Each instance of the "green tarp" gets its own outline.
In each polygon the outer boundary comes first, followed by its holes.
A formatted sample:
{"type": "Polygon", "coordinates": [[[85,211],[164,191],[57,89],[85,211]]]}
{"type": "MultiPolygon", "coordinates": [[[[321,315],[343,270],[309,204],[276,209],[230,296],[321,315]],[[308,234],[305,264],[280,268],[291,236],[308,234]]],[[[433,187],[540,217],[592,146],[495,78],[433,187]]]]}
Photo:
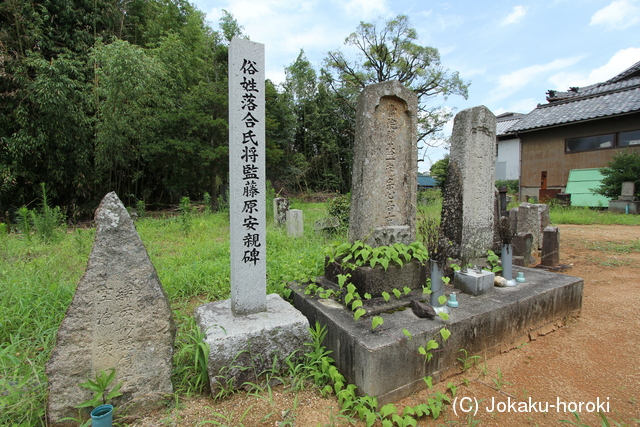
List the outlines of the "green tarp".
{"type": "Polygon", "coordinates": [[[571,194],[571,206],[578,206],[601,207],[608,207],[608,202],[610,200],[603,196],[593,193],[591,189],[597,188],[600,184],[600,182],[603,177],[598,168],[591,168],[589,169],[575,169],[570,171],[565,192],[571,194]]]}

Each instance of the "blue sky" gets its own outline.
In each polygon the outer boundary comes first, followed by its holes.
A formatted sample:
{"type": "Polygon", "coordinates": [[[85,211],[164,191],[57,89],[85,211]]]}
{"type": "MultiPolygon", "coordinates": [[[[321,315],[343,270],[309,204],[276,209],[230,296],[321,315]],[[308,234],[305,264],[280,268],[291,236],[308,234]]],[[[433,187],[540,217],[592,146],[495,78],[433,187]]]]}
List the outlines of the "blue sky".
{"type": "MultiPolygon", "coordinates": [[[[224,8],[234,16],[251,40],[265,44],[267,77],[277,83],[284,80],[284,68],[292,64],[302,48],[317,71],[321,67],[327,52],[339,48],[348,52],[343,40],[362,22],[385,21],[400,14],[407,14],[419,37],[418,43],[439,49],[443,66],[460,73],[461,78],[471,83],[468,100],[454,95],[441,104],[456,111],[483,104],[497,115],[509,111],[526,113],[545,101],[545,94],[548,89],[566,90],[572,86],[583,86],[607,80],[640,60],[640,0],[541,0],[532,2],[461,0],[454,1],[372,0],[196,0],[195,6],[205,13],[212,26],[216,29],[224,8]]],[[[441,148],[428,148],[419,169],[423,171],[447,152],[441,148]]],[[[442,131],[445,138],[452,132],[450,124],[442,131]]]]}

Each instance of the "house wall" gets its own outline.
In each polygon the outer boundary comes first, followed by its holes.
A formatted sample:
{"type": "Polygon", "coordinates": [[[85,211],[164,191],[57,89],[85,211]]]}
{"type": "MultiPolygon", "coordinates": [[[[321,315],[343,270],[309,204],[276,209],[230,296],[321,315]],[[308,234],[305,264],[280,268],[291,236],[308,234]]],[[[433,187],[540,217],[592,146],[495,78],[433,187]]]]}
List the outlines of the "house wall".
{"type": "MultiPolygon", "coordinates": [[[[521,183],[520,199],[525,200],[530,197],[538,197],[541,186],[542,172],[547,171],[547,189],[560,189],[564,191],[570,170],[577,169],[604,167],[620,149],[615,148],[571,153],[565,153],[565,139],[570,138],[636,130],[640,130],[640,112],[635,114],[562,126],[518,134],[522,143],[521,162],[521,183]]],[[[640,147],[633,147],[639,154],[640,147]]]]}
{"type": "Polygon", "coordinates": [[[520,141],[517,137],[513,139],[499,140],[497,144],[496,169],[496,180],[510,180],[519,179],[520,165],[520,141]]]}

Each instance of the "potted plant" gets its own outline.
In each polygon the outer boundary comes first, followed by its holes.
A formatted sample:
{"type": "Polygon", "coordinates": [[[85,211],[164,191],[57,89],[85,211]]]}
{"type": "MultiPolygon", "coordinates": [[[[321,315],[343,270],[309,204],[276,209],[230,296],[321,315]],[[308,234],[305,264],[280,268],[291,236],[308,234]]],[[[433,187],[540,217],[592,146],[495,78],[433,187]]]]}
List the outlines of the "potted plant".
{"type": "Polygon", "coordinates": [[[111,384],[115,378],[116,372],[114,368],[111,368],[109,374],[105,371],[101,370],[96,374],[95,381],[90,379],[78,385],[94,392],[93,397],[77,406],[79,408],[94,408],[91,412],[91,425],[94,427],[111,427],[113,422],[113,406],[108,403],[111,399],[123,395],[119,391],[122,385],[122,381],[110,388],[111,384]]]}

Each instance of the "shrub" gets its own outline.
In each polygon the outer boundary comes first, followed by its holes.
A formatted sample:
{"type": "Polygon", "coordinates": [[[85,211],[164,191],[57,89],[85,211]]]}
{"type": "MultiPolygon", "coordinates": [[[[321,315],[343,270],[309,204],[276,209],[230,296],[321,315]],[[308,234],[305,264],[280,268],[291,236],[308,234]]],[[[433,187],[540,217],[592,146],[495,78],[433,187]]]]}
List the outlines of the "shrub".
{"type": "Polygon", "coordinates": [[[519,182],[518,178],[513,180],[496,180],[495,185],[497,189],[501,186],[506,186],[508,194],[518,194],[519,190],[519,182]]]}
{"type": "Polygon", "coordinates": [[[599,169],[600,172],[603,176],[599,187],[590,190],[597,194],[603,195],[609,199],[615,199],[621,195],[622,187],[622,183],[627,181],[636,183],[636,196],[640,190],[640,154],[636,151],[630,149],[616,153],[607,166],[599,169]]]}
{"type": "Polygon", "coordinates": [[[351,193],[345,195],[341,195],[334,198],[328,200],[327,205],[328,214],[339,219],[341,225],[348,226],[349,222],[350,215],[350,211],[351,193]]]}

